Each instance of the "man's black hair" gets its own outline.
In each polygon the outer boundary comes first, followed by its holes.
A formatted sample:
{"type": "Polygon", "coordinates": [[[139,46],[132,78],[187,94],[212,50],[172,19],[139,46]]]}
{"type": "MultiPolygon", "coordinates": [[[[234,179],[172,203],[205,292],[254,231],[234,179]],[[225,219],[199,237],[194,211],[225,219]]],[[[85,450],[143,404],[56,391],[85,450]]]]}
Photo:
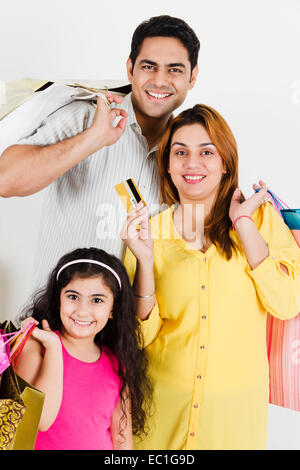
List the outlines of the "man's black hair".
{"type": "Polygon", "coordinates": [[[151,37],[156,37],[160,36],[167,37],[172,37],[178,39],[183,45],[187,49],[192,71],[197,64],[200,46],[200,42],[195,33],[192,29],[184,20],[166,15],[160,15],[162,16],[152,17],[148,20],[143,21],[135,30],[132,39],[130,57],[133,67],[141,49],[144,39],[151,37]]]}

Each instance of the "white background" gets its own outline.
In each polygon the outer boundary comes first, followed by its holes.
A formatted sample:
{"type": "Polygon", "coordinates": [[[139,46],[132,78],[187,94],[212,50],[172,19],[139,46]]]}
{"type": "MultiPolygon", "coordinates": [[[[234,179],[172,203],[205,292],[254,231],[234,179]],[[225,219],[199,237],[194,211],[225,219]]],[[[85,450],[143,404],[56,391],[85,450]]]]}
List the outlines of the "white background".
{"type": "MultiPolygon", "coordinates": [[[[238,140],[240,160],[240,186],[246,196],[252,193],[252,184],[262,177],[270,188],[292,207],[299,207],[300,111],[300,0],[255,0],[249,1],[227,0],[153,0],[149,2],[134,0],[105,2],[100,0],[53,0],[49,2],[12,0],[8,3],[0,0],[0,80],[12,80],[27,77],[46,79],[126,79],[125,62],[129,54],[132,32],[141,21],[152,16],[168,14],[182,18],[192,26],[200,39],[199,76],[197,83],[184,104],[177,112],[198,102],[215,107],[227,120],[238,140]]],[[[15,318],[30,293],[30,280],[33,267],[33,257],[44,191],[34,196],[23,198],[0,199],[0,319],[15,318]]],[[[269,449],[300,449],[300,413],[270,405],[269,424],[269,449]]]]}

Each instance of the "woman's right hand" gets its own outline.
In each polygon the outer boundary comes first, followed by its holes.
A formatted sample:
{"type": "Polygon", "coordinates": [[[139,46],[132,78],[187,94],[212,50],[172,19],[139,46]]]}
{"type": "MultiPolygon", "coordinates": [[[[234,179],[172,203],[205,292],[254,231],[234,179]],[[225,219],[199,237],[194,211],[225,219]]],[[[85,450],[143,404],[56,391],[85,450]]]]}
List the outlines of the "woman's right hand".
{"type": "MultiPolygon", "coordinates": [[[[60,344],[60,342],[59,338],[56,334],[55,332],[50,329],[49,324],[47,320],[43,319],[42,322],[42,329],[38,328],[34,328],[32,331],[30,336],[38,341],[46,348],[50,346],[60,344]]],[[[21,328],[23,328],[27,325],[31,323],[38,325],[39,323],[37,320],[32,317],[27,318],[21,322],[21,328]]]]}
{"type": "Polygon", "coordinates": [[[153,262],[153,242],[150,225],[147,206],[146,208],[141,201],[136,208],[129,213],[123,225],[120,235],[121,238],[139,262],[148,261],[153,262]]]}

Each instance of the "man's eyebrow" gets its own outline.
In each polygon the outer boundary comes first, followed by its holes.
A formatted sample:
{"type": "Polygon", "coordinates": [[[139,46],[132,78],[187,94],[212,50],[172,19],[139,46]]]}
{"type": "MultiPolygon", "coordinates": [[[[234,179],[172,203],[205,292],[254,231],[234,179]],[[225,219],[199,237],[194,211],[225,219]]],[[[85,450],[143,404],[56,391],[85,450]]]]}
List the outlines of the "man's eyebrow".
{"type": "Polygon", "coordinates": [[[186,68],[186,66],[182,63],[171,63],[166,66],[171,67],[177,67],[186,68]]]}
{"type": "MultiPolygon", "coordinates": [[[[212,146],[216,147],[215,146],[212,142],[206,142],[208,143],[203,143],[198,145],[198,147],[212,146]]],[[[189,146],[188,145],[184,143],[179,142],[175,142],[170,146],[173,147],[175,145],[179,145],[185,147],[189,146]]]]}
{"type": "MultiPolygon", "coordinates": [[[[146,64],[156,66],[158,66],[158,63],[147,59],[144,59],[140,60],[139,64],[146,64]]],[[[168,67],[177,67],[186,68],[186,66],[182,63],[172,63],[165,65],[168,67]]]]}
{"type": "Polygon", "coordinates": [[[155,66],[159,65],[155,62],[150,60],[145,59],[141,59],[139,63],[142,64],[147,64],[155,66]]]}

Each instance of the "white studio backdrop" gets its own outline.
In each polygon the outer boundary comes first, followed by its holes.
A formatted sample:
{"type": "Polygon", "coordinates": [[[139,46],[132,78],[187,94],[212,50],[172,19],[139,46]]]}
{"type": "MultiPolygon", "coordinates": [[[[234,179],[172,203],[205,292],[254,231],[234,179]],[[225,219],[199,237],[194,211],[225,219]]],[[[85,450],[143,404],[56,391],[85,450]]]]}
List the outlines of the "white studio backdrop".
{"type": "MultiPolygon", "coordinates": [[[[197,83],[178,112],[197,103],[203,103],[214,107],[225,117],[232,129],[238,142],[240,161],[240,186],[246,196],[251,194],[253,184],[261,178],[277,194],[292,207],[300,207],[299,187],[300,135],[300,70],[299,54],[300,36],[300,0],[256,0],[249,1],[227,0],[197,0],[154,0],[148,3],[135,0],[107,2],[90,0],[53,0],[48,4],[35,0],[12,0],[8,2],[0,0],[0,80],[9,81],[27,77],[49,80],[58,79],[126,79],[125,62],[129,53],[132,33],[138,24],[149,17],[164,14],[181,17],[191,25],[200,39],[199,76],[197,83]]],[[[31,277],[40,216],[45,190],[35,195],[24,198],[0,199],[0,320],[15,318],[31,293],[31,277]]],[[[269,419],[269,449],[300,449],[300,413],[270,405],[269,419]]]]}

